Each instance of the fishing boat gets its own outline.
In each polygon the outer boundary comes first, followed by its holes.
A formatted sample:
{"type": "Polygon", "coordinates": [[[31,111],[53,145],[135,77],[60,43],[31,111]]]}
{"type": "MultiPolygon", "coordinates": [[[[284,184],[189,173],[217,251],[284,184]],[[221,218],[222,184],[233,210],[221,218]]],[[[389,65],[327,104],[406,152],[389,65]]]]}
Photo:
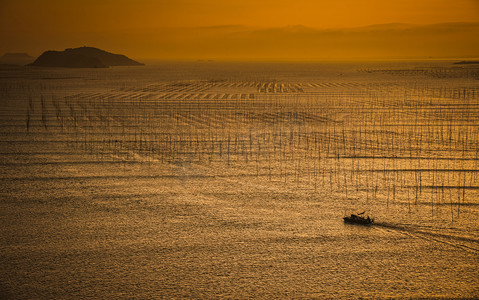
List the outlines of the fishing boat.
{"type": "Polygon", "coordinates": [[[344,222],[346,223],[364,225],[369,225],[373,223],[374,221],[374,219],[369,217],[370,216],[365,217],[364,214],[366,212],[361,212],[363,213],[356,214],[352,214],[349,216],[347,216],[343,217],[344,222]]]}

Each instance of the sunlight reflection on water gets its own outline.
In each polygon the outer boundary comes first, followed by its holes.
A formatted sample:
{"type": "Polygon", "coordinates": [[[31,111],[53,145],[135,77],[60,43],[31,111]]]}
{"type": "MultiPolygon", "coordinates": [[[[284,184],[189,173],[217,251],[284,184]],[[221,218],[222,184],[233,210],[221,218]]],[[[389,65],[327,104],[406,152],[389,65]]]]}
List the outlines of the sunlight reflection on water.
{"type": "MultiPolygon", "coordinates": [[[[101,70],[90,73],[86,70],[62,70],[66,78],[61,80],[6,81],[2,83],[1,148],[0,240],[1,270],[0,288],[4,295],[16,298],[53,298],[76,297],[115,298],[299,298],[478,297],[479,251],[476,163],[473,154],[474,146],[461,135],[442,139],[451,149],[447,151],[438,146],[438,159],[433,162],[403,158],[383,158],[395,151],[399,155],[413,155],[408,129],[404,126],[382,131],[377,143],[394,149],[376,149],[367,129],[341,128],[348,118],[356,120],[369,117],[349,115],[346,108],[309,108],[318,99],[354,102],[356,93],[361,105],[382,105],[379,96],[394,101],[402,97],[420,99],[439,92],[445,81],[434,76],[416,77],[392,72],[397,66],[388,66],[388,72],[365,75],[364,68],[387,68],[378,63],[371,66],[344,64],[310,65],[298,76],[294,74],[305,65],[218,64],[206,70],[196,64],[178,64],[176,69],[154,66],[143,68],[101,70]],[[369,227],[343,224],[342,216],[363,209],[376,218],[376,225],[369,227]],[[437,172],[422,171],[424,184],[434,186],[416,193],[414,173],[406,170],[419,162],[421,168],[449,169],[437,172]],[[34,98],[31,127],[25,129],[26,107],[30,96],[34,98]],[[212,108],[221,103],[230,105],[215,114],[201,110],[201,104],[212,108]],[[39,93],[47,100],[44,127],[39,93]],[[449,152],[457,155],[449,166],[444,158],[449,152]],[[95,80],[73,82],[66,75],[95,80]],[[200,101],[185,104],[190,97],[202,97],[200,101]],[[244,109],[245,103],[255,103],[255,110],[244,109]],[[470,185],[443,189],[458,182],[470,185]],[[455,145],[463,145],[468,149],[452,150],[455,145]],[[470,173],[448,170],[471,169],[470,173]],[[176,116],[166,121],[159,116],[176,116]],[[57,117],[55,105],[62,106],[57,117]],[[367,158],[368,150],[377,157],[367,158]],[[345,151],[357,151],[354,156],[345,151]]],[[[446,81],[453,91],[456,86],[477,91],[478,83],[467,79],[446,81]]],[[[442,131],[433,131],[430,135],[436,140],[423,143],[431,151],[442,131]]],[[[454,101],[454,92],[444,89],[437,96],[454,101]]],[[[465,92],[468,103],[478,103],[477,94],[465,92]]],[[[468,140],[477,141],[476,131],[468,129],[468,140]]],[[[409,121],[407,114],[397,114],[402,118],[409,121]]],[[[402,64],[401,69],[417,66],[402,64]]]]}

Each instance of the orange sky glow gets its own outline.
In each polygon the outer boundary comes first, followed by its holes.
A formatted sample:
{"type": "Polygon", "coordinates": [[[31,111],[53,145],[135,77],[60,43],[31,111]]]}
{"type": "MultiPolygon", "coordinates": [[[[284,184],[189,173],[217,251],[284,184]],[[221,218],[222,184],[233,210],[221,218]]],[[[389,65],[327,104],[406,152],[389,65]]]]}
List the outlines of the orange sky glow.
{"type": "MultiPolygon", "coordinates": [[[[173,58],[174,47],[183,47],[184,44],[165,43],[174,35],[168,29],[183,28],[182,34],[188,31],[192,34],[199,28],[230,25],[243,26],[250,28],[276,28],[299,25],[314,29],[353,28],[377,24],[402,23],[419,25],[458,22],[479,23],[479,0],[390,0],[386,1],[368,0],[262,0],[228,0],[138,0],[134,1],[120,0],[0,0],[0,52],[28,52],[35,56],[48,49],[62,50],[67,47],[75,47],[85,45],[101,47],[137,57],[154,58],[173,58]],[[165,52],[170,47],[169,53],[165,52]]],[[[221,52],[202,53],[202,56],[221,57],[221,52]]],[[[282,54],[282,57],[297,56],[296,51],[282,54]]],[[[195,52],[191,51],[183,58],[193,58],[195,52]]],[[[238,52],[230,57],[241,57],[243,52],[238,52]]],[[[188,39],[185,35],[179,34],[180,39],[188,39]]],[[[224,39],[214,39],[214,42],[224,42],[224,39]]],[[[261,54],[250,52],[250,56],[261,54]]]]}

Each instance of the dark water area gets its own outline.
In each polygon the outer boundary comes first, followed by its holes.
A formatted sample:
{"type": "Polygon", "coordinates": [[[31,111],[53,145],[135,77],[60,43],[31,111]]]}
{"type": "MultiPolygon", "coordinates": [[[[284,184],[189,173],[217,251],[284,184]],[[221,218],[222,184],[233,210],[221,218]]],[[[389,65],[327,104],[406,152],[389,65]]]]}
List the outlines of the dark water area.
{"type": "Polygon", "coordinates": [[[479,298],[479,157],[479,69],[474,65],[454,65],[452,61],[297,63],[232,63],[206,62],[156,62],[143,67],[124,67],[100,69],[0,68],[0,299],[101,298],[297,298],[344,299],[479,298]],[[370,227],[343,223],[344,215],[364,211],[376,220],[370,227]]]}

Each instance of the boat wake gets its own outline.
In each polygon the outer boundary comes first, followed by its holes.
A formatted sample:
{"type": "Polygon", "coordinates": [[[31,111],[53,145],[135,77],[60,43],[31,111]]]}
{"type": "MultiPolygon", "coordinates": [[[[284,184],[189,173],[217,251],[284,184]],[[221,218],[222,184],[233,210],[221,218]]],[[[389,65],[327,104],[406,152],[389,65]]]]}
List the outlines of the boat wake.
{"type": "Polygon", "coordinates": [[[446,244],[453,247],[477,253],[479,253],[479,238],[460,234],[460,233],[448,231],[446,233],[438,231],[443,229],[434,229],[431,227],[410,225],[408,224],[396,224],[384,222],[376,222],[374,228],[398,232],[415,238],[419,238],[435,242],[446,244]]]}

